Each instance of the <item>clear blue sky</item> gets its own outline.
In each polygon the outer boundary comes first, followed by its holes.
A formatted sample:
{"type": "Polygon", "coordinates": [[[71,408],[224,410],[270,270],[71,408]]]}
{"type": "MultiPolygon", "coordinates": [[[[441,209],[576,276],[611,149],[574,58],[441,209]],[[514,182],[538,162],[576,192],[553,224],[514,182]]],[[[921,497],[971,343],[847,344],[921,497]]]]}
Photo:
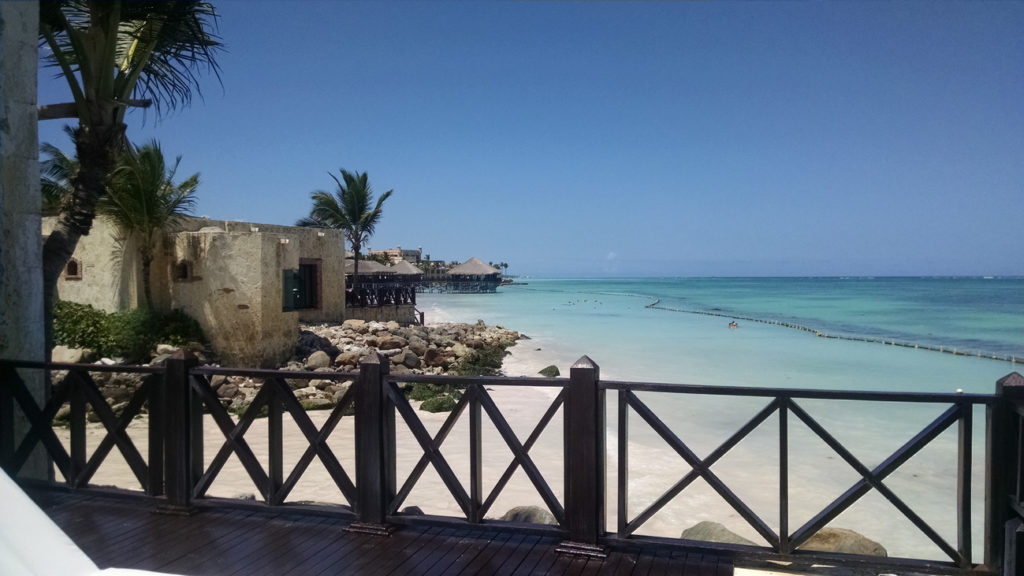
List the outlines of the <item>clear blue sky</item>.
{"type": "MultiPolygon", "coordinates": [[[[181,175],[201,172],[199,216],[289,225],[308,213],[312,190],[334,188],[327,172],[366,170],[377,193],[394,189],[370,247],[421,247],[435,259],[508,261],[510,273],[571,276],[628,275],[1024,275],[1024,2],[367,2],[219,1],[223,88],[212,76],[203,78],[203,99],[158,120],[152,112],[129,114],[129,137],[136,143],[157,137],[168,155],[183,155],[181,175]]],[[[67,88],[46,69],[40,73],[40,103],[68,101],[67,88]]],[[[65,146],[60,120],[41,124],[40,139],[65,146]]]]}

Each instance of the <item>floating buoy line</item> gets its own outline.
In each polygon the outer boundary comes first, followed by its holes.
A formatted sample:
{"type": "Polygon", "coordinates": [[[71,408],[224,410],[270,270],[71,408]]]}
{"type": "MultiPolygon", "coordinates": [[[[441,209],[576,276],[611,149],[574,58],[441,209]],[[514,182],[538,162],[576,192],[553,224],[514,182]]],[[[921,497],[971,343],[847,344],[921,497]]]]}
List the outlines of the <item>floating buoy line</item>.
{"type": "Polygon", "coordinates": [[[1024,357],[992,355],[974,351],[962,351],[954,347],[950,347],[911,343],[888,339],[829,334],[816,329],[794,323],[750,317],[739,316],[712,311],[684,310],[660,305],[660,298],[645,307],[647,308],[689,314],[726,318],[777,326],[810,333],[821,338],[881,344],[937,352],[957,356],[974,357],[1009,362],[1015,364],[1024,362],[1024,357]]]}

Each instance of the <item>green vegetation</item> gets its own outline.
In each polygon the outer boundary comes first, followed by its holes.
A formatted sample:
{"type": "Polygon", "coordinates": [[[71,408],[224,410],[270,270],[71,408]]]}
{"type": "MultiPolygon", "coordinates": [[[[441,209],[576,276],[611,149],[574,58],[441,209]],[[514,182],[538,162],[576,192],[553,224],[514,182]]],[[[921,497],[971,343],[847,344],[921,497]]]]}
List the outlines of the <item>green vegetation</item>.
{"type": "Polygon", "coordinates": [[[198,323],[179,309],[163,314],[143,308],[108,314],[91,306],[59,300],[54,307],[54,333],[56,343],[75,348],[89,348],[101,356],[125,358],[129,362],[147,361],[156,345],[161,343],[182,346],[190,342],[203,342],[204,338],[198,323]]]}
{"type": "Polygon", "coordinates": [[[450,385],[438,385],[427,383],[417,383],[406,386],[405,391],[410,400],[422,402],[420,406],[420,410],[433,413],[452,411],[462,397],[463,391],[458,387],[450,385]]]}
{"type": "Polygon", "coordinates": [[[505,345],[491,345],[475,350],[461,359],[455,367],[455,373],[459,375],[468,376],[494,376],[499,375],[504,356],[507,354],[505,345]]]}
{"type": "MultiPolygon", "coordinates": [[[[410,400],[422,402],[419,409],[428,412],[447,412],[455,408],[463,393],[461,388],[449,385],[438,385],[426,383],[417,383],[406,386],[405,392],[410,400]]],[[[506,354],[506,346],[500,345],[491,345],[475,350],[464,357],[453,369],[456,374],[466,376],[491,376],[499,374],[503,359],[506,354]]]]}
{"type": "Polygon", "coordinates": [[[373,235],[375,227],[381,218],[383,202],[394,192],[390,189],[378,198],[374,209],[369,209],[373,201],[373,196],[366,173],[351,173],[341,168],[343,182],[330,173],[338,188],[333,194],[323,191],[317,191],[312,194],[313,206],[309,217],[300,219],[295,225],[302,226],[329,228],[342,230],[349,241],[354,257],[354,265],[351,288],[353,292],[358,288],[358,267],[362,245],[373,235]]]}

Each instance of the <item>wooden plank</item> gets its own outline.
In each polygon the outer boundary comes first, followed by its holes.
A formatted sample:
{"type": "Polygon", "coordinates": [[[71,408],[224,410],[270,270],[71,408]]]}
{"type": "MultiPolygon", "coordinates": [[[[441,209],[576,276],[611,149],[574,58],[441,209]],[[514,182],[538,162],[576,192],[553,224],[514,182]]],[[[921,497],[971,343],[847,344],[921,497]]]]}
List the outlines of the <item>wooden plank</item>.
{"type": "Polygon", "coordinates": [[[367,576],[384,576],[393,573],[397,574],[404,573],[398,569],[404,564],[419,555],[424,549],[437,544],[436,539],[440,529],[411,532],[400,530],[399,535],[410,535],[412,536],[387,547],[388,551],[387,557],[367,568],[364,572],[367,576]]]}
{"type": "Polygon", "coordinates": [[[160,569],[179,574],[190,574],[209,573],[225,576],[234,573],[251,575],[260,570],[268,570],[275,563],[275,559],[286,557],[302,557],[297,548],[312,539],[322,542],[325,536],[330,534],[330,518],[304,518],[299,521],[283,517],[267,520],[251,517],[240,520],[241,529],[230,536],[198,549],[196,554],[192,554],[164,565],[160,569]]]}
{"type": "MultiPolygon", "coordinates": [[[[463,550],[470,551],[474,542],[482,543],[482,548],[474,551],[473,562],[490,547],[499,534],[495,532],[486,532],[478,533],[465,530],[458,530],[451,533],[446,541],[440,543],[428,554],[418,561],[407,566],[408,574],[459,574],[468,565],[472,564],[472,561],[463,565],[458,572],[449,569],[460,556],[463,550]]],[[[506,540],[509,535],[505,534],[506,540]]]]}
{"type": "Polygon", "coordinates": [[[451,553],[451,548],[460,542],[465,536],[465,532],[452,528],[445,528],[434,533],[434,538],[428,545],[429,552],[421,554],[419,558],[410,559],[411,562],[404,563],[395,570],[392,574],[425,574],[447,553],[451,553]]]}
{"type": "MultiPolygon", "coordinates": [[[[361,548],[358,556],[353,558],[344,565],[344,572],[363,575],[372,571],[381,563],[411,546],[415,546],[416,541],[424,537],[427,544],[445,535],[445,528],[431,527],[423,531],[398,530],[389,537],[373,537],[368,541],[372,546],[361,548]]],[[[338,571],[332,567],[320,573],[331,574],[338,571]]]]}
{"type": "Polygon", "coordinates": [[[505,547],[500,547],[491,559],[491,565],[495,567],[492,573],[496,575],[505,575],[513,573],[523,561],[527,557],[542,538],[541,536],[535,535],[524,534],[521,540],[513,544],[510,540],[505,547]]]}
{"type": "Polygon", "coordinates": [[[533,551],[516,569],[512,574],[514,576],[519,576],[531,574],[546,574],[551,566],[556,563],[560,555],[555,550],[558,544],[558,540],[551,538],[547,538],[534,547],[533,551]]]}
{"type": "Polygon", "coordinates": [[[269,547],[257,554],[253,555],[246,564],[241,564],[232,572],[228,572],[223,575],[232,574],[243,574],[247,576],[270,575],[282,573],[286,567],[295,564],[299,559],[309,557],[333,543],[339,536],[344,529],[344,525],[335,519],[321,518],[319,523],[310,523],[309,528],[303,530],[300,538],[294,538],[286,556],[282,556],[277,549],[269,547]]]}
{"type": "Polygon", "coordinates": [[[472,532],[461,532],[457,538],[453,538],[451,544],[456,550],[447,557],[452,561],[445,563],[437,562],[424,571],[410,572],[424,576],[439,576],[443,574],[456,574],[473,561],[486,547],[489,541],[472,532]]]}
{"type": "Polygon", "coordinates": [[[522,534],[497,533],[489,546],[479,554],[474,560],[459,572],[459,574],[492,574],[496,572],[502,560],[506,557],[510,550],[515,548],[526,536],[522,534]]]}

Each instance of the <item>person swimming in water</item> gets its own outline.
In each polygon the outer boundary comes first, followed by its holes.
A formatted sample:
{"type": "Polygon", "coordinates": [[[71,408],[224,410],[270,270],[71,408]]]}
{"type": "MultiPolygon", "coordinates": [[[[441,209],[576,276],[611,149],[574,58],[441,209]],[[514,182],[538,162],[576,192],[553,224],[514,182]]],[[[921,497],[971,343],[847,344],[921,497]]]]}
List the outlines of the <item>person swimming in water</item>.
{"type": "Polygon", "coordinates": [[[738,326],[737,322],[733,321],[732,320],[729,324],[729,328],[732,329],[738,328],[738,326]]]}

